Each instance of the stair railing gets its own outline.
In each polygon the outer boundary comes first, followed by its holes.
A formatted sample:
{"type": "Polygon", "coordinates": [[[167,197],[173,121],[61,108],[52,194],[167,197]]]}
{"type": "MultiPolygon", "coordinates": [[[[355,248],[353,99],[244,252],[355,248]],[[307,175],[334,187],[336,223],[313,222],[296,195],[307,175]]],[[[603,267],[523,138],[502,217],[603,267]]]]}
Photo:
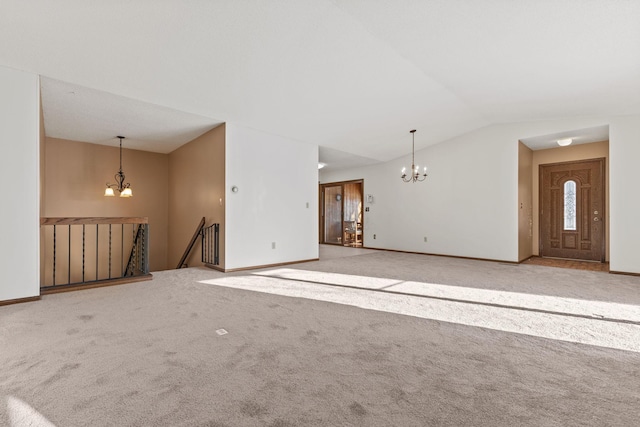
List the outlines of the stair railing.
{"type": "Polygon", "coordinates": [[[41,290],[61,290],[90,285],[94,286],[108,284],[112,282],[135,281],[131,279],[147,280],[151,277],[149,270],[149,226],[147,217],[66,217],[64,218],[41,218],[41,290]]]}
{"type": "Polygon", "coordinates": [[[202,250],[201,261],[207,266],[215,266],[219,265],[219,224],[216,223],[202,229],[202,242],[201,246],[202,250]]]}

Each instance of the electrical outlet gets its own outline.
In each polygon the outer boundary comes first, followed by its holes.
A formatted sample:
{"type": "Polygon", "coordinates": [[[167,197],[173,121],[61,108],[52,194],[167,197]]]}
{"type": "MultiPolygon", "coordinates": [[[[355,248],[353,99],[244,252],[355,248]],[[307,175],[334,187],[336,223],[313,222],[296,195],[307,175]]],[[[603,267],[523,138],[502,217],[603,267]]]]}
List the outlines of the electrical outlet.
{"type": "Polygon", "coordinates": [[[425,244],[427,242],[427,238],[425,235],[424,240],[425,244]]]}
{"type": "Polygon", "coordinates": [[[272,242],[272,249],[276,249],[276,242],[272,242]]]}
{"type": "Polygon", "coordinates": [[[376,239],[376,234],[374,234],[373,237],[373,239],[376,239]]]}
{"type": "Polygon", "coordinates": [[[306,202],[306,208],[309,208],[309,202],[306,202]]]}

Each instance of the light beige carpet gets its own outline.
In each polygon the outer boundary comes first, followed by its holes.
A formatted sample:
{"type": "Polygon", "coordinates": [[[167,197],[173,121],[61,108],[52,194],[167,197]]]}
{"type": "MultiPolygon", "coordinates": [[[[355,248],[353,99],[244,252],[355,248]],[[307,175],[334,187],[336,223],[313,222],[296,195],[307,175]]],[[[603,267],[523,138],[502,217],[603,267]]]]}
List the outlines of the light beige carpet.
{"type": "MultiPolygon", "coordinates": [[[[0,426],[31,419],[63,426],[148,426],[375,426],[472,425],[511,426],[636,425],[640,412],[640,353],[593,346],[354,307],[347,305],[218,286],[201,282],[256,277],[250,273],[226,275],[205,268],[154,273],[154,281],[47,296],[38,302],[0,307],[0,426]]],[[[525,267],[435,257],[374,252],[297,265],[293,269],[354,275],[354,282],[366,277],[440,284],[618,303],[639,304],[640,279],[592,272],[582,272],[532,266],[525,267]]]]}

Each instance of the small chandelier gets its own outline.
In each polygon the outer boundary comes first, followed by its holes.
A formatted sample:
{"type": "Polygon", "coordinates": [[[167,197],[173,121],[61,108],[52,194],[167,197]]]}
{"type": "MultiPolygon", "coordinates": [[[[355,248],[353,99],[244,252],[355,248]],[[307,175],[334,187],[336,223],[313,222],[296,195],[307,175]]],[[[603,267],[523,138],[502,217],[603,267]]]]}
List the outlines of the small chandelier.
{"type": "Polygon", "coordinates": [[[114,177],[117,183],[115,184],[111,184],[107,183],[104,195],[106,196],[113,197],[114,195],[114,189],[120,193],[120,197],[132,197],[132,190],[129,183],[124,183],[125,179],[125,175],[122,170],[122,140],[126,137],[122,136],[117,136],[120,140],[120,167],[118,173],[115,174],[114,177]]]}
{"type": "Polygon", "coordinates": [[[405,166],[403,168],[401,177],[404,182],[420,182],[425,180],[427,176],[427,167],[425,166],[422,174],[420,174],[418,165],[415,165],[415,159],[414,161],[415,153],[415,135],[416,129],[409,131],[412,135],[412,153],[411,174],[407,175],[405,166]]]}

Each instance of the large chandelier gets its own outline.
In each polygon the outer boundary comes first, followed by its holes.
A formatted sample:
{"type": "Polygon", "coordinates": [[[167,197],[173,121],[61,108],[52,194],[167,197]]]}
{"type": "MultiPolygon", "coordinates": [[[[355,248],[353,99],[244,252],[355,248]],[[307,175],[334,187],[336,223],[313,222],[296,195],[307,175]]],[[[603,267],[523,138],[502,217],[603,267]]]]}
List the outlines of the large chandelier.
{"type": "Polygon", "coordinates": [[[122,170],[122,140],[126,137],[122,136],[117,136],[120,140],[120,167],[118,173],[116,173],[114,177],[117,183],[115,184],[111,184],[107,183],[104,195],[110,197],[115,196],[114,191],[115,190],[119,192],[121,197],[132,197],[132,190],[129,183],[124,183],[125,179],[125,175],[122,170]]]}
{"type": "Polygon", "coordinates": [[[416,129],[409,131],[412,135],[412,155],[411,172],[409,176],[406,172],[406,167],[403,167],[401,177],[404,182],[417,182],[424,181],[427,176],[427,167],[425,166],[422,174],[420,174],[418,165],[415,165],[415,159],[414,161],[415,153],[415,135],[416,129]]]}

